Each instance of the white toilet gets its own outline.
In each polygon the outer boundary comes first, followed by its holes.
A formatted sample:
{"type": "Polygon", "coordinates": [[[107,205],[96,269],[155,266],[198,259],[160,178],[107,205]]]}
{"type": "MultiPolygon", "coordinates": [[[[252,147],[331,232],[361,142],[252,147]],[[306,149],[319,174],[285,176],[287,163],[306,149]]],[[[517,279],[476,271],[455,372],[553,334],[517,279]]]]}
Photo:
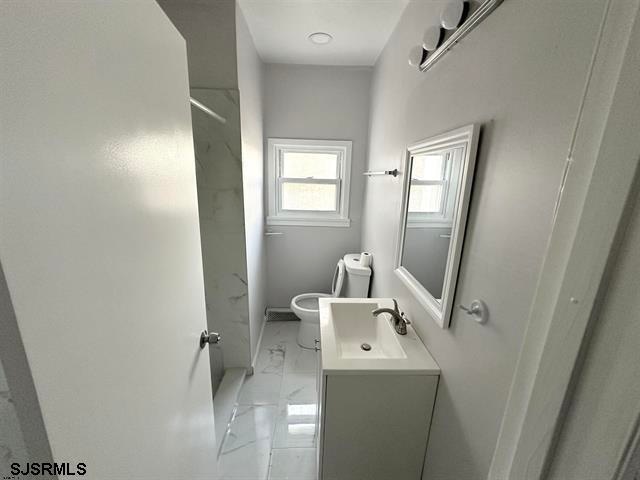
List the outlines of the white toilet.
{"type": "Polygon", "coordinates": [[[360,266],[360,254],[346,254],[337,264],[332,283],[332,293],[306,293],[295,296],[291,302],[291,309],[301,321],[298,337],[298,342],[301,347],[308,348],[314,348],[316,339],[320,339],[319,318],[319,298],[328,297],[339,297],[364,298],[368,297],[371,272],[371,267],[360,266]]]}

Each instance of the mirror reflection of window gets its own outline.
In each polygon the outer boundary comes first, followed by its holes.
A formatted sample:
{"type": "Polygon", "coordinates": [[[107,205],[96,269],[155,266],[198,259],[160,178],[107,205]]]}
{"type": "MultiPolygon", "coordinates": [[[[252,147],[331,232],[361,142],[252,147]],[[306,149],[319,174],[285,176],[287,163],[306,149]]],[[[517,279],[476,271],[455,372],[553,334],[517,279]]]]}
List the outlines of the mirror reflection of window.
{"type": "Polygon", "coordinates": [[[413,157],[411,176],[411,188],[409,202],[409,213],[437,213],[441,212],[443,204],[442,199],[446,186],[446,169],[449,164],[447,154],[439,154],[437,155],[420,155],[413,157]]]}
{"type": "Polygon", "coordinates": [[[451,236],[453,218],[459,186],[463,148],[452,148],[434,153],[416,154],[411,157],[411,165],[406,232],[402,263],[431,294],[437,301],[441,300],[451,236]]]}

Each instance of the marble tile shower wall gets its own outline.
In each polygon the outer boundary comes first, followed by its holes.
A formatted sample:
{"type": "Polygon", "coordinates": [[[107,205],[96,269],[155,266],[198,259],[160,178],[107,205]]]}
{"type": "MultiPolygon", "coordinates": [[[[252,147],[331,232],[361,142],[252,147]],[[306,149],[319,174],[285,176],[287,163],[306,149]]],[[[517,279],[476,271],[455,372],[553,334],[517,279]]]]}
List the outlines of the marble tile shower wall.
{"type": "Polygon", "coordinates": [[[0,361],[0,479],[10,475],[10,466],[12,462],[26,463],[28,459],[23,437],[21,429],[18,420],[14,404],[10,394],[3,367],[0,361]]]}
{"type": "Polygon", "coordinates": [[[249,367],[251,361],[249,327],[249,315],[242,176],[239,94],[237,90],[225,89],[191,89],[191,95],[226,119],[225,125],[192,106],[192,115],[201,235],[208,329],[222,334],[223,340],[219,349],[210,349],[212,360],[212,372],[215,389],[225,367],[249,367]],[[220,361],[220,351],[225,365],[220,361]]]}

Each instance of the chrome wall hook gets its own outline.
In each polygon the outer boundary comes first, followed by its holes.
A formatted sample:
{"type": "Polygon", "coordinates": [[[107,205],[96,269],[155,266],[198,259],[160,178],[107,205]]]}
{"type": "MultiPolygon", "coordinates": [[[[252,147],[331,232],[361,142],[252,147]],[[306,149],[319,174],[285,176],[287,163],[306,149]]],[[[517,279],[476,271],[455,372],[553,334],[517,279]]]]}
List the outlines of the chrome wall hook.
{"type": "Polygon", "coordinates": [[[481,324],[487,323],[489,315],[488,309],[485,303],[481,300],[473,300],[469,306],[459,305],[459,308],[465,311],[469,315],[473,316],[475,321],[481,324]]]}

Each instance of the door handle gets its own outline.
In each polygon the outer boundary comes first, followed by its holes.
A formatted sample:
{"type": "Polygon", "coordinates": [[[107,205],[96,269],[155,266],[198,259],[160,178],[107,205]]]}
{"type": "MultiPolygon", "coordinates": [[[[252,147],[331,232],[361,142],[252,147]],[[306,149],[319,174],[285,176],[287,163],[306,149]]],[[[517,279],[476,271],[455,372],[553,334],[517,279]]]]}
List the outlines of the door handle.
{"type": "Polygon", "coordinates": [[[201,334],[199,342],[200,348],[202,349],[208,344],[218,344],[221,340],[221,334],[213,332],[209,333],[206,329],[201,334]]]}

